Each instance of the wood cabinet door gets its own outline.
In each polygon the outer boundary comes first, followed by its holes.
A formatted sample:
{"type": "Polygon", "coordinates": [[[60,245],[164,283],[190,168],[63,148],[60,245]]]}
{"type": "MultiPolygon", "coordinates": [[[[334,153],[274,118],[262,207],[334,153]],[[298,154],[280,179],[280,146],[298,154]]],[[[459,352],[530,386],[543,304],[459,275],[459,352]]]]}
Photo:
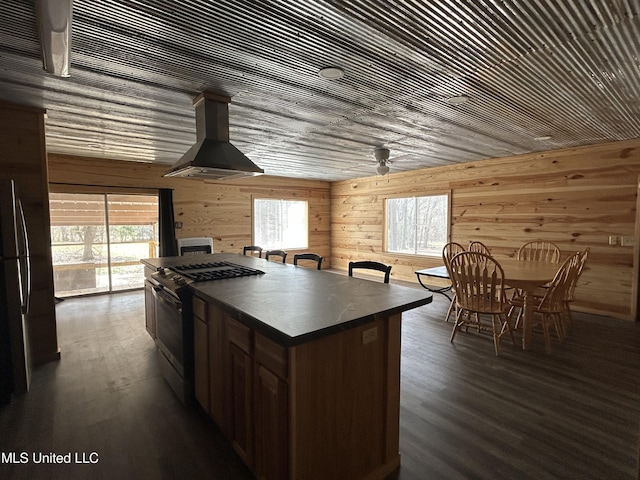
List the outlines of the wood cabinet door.
{"type": "Polygon", "coordinates": [[[209,379],[210,415],[214,421],[225,435],[229,438],[231,437],[230,428],[230,397],[228,383],[228,352],[226,337],[226,319],[222,311],[209,303],[207,307],[209,333],[209,379]]]}
{"type": "Polygon", "coordinates": [[[195,397],[205,411],[210,414],[210,398],[209,394],[210,390],[209,381],[210,376],[209,367],[209,340],[208,325],[205,319],[194,316],[194,383],[195,397]]]}
{"type": "Polygon", "coordinates": [[[288,432],[288,390],[286,382],[281,379],[262,365],[256,364],[254,389],[255,407],[255,471],[259,480],[272,480],[288,478],[288,449],[289,445],[288,432]]]}
{"type": "Polygon", "coordinates": [[[252,357],[233,343],[229,343],[231,407],[231,426],[232,442],[235,450],[249,467],[253,467],[253,447],[252,382],[252,357]]]}

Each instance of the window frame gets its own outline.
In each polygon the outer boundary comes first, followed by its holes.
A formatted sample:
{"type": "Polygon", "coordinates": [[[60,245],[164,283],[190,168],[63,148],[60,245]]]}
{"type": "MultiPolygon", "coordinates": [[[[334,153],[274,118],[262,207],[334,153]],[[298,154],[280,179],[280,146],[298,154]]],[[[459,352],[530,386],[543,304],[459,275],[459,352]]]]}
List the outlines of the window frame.
{"type": "Polygon", "coordinates": [[[265,250],[272,249],[295,250],[306,250],[309,248],[310,240],[309,204],[309,199],[302,199],[298,197],[277,195],[272,196],[266,195],[252,195],[251,202],[251,223],[252,239],[251,241],[252,245],[256,245],[256,226],[255,219],[256,217],[255,204],[257,200],[263,200],[285,202],[283,201],[294,202],[300,202],[305,204],[306,237],[306,246],[293,246],[289,247],[281,245],[282,246],[272,246],[258,245],[265,250]]]}
{"type": "Polygon", "coordinates": [[[403,252],[398,252],[389,250],[389,243],[388,239],[389,227],[388,228],[389,213],[388,200],[401,199],[414,199],[424,197],[447,196],[447,209],[446,228],[445,243],[449,242],[451,238],[452,201],[452,194],[451,190],[437,191],[412,195],[401,194],[383,197],[383,222],[382,227],[383,253],[399,256],[430,258],[440,257],[441,253],[436,254],[420,253],[415,252],[411,253],[403,252]]]}

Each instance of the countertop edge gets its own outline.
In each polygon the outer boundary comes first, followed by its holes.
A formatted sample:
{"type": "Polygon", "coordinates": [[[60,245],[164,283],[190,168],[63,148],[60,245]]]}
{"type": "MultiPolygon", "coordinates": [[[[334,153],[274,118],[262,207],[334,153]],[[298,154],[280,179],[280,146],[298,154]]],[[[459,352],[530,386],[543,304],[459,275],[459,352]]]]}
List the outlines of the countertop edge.
{"type": "Polygon", "coordinates": [[[212,303],[222,308],[232,314],[233,318],[239,321],[249,327],[254,329],[273,341],[284,346],[289,347],[295,346],[372,322],[381,316],[390,316],[422,306],[431,303],[433,299],[433,295],[429,294],[421,300],[413,301],[402,306],[388,309],[358,318],[315,330],[307,333],[292,337],[272,326],[244,312],[238,310],[234,307],[217,298],[210,295],[198,288],[196,283],[189,286],[192,293],[208,303],[212,303]]]}

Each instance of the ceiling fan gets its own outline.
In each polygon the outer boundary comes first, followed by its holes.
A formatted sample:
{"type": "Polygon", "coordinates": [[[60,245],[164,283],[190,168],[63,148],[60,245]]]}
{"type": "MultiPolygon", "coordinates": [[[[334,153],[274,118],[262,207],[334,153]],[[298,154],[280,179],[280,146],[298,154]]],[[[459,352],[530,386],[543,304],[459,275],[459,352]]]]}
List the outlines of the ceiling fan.
{"type": "Polygon", "coordinates": [[[378,164],[376,168],[376,174],[383,176],[389,173],[389,165],[391,162],[389,159],[390,154],[390,150],[383,147],[379,147],[374,150],[374,155],[375,159],[378,164]]]}
{"type": "Polygon", "coordinates": [[[396,156],[391,159],[390,156],[390,149],[383,147],[377,147],[374,151],[374,156],[376,163],[377,161],[376,173],[381,176],[388,174],[390,169],[388,166],[400,159],[412,158],[416,155],[412,153],[407,153],[396,156]]]}
{"type": "MultiPolygon", "coordinates": [[[[397,160],[408,157],[414,157],[413,153],[402,154],[390,159],[390,150],[385,147],[376,147],[373,153],[375,162],[377,163],[376,170],[376,174],[380,176],[387,175],[390,171],[389,166],[397,160]]],[[[371,166],[370,162],[358,164],[344,170],[346,171],[358,169],[364,166],[371,166]]]]}

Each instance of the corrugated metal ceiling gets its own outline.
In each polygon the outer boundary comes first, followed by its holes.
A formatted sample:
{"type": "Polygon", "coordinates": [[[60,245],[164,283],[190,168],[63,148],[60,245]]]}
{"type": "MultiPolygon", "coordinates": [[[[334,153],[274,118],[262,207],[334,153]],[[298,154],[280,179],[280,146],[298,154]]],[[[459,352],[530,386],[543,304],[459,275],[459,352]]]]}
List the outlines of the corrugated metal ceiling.
{"type": "Polygon", "coordinates": [[[34,8],[30,0],[0,2],[0,100],[47,108],[47,150],[56,153],[172,164],[196,141],[192,98],[205,89],[233,97],[230,107],[231,141],[267,173],[282,176],[335,180],[375,174],[374,149],[383,145],[391,150],[391,172],[640,137],[640,28],[638,0],[446,0],[385,2],[370,0],[342,1],[157,1],[74,0],[71,78],[56,78],[42,71],[34,8]],[[318,77],[319,68],[334,65],[344,68],[346,77],[332,81],[318,77]],[[445,100],[462,94],[471,99],[463,105],[451,105],[445,100]]]}

